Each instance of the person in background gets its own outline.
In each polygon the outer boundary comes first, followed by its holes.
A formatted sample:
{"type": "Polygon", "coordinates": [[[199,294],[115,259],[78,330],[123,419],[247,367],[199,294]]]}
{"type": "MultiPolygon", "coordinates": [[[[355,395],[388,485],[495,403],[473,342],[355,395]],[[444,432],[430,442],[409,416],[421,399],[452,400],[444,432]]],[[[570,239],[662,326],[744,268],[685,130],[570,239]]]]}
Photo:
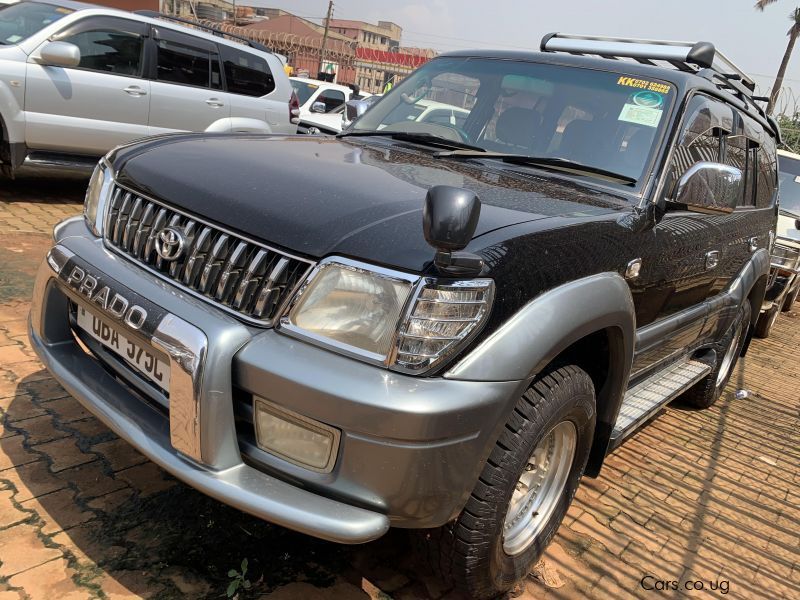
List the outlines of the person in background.
{"type": "Polygon", "coordinates": [[[393,87],[393,83],[391,79],[385,83],[383,90],[383,94],[385,94],[389,92],[392,88],[393,87]]]}
{"type": "Polygon", "coordinates": [[[283,68],[287,76],[292,76],[294,72],[294,68],[287,63],[288,64],[284,64],[283,68]]]}

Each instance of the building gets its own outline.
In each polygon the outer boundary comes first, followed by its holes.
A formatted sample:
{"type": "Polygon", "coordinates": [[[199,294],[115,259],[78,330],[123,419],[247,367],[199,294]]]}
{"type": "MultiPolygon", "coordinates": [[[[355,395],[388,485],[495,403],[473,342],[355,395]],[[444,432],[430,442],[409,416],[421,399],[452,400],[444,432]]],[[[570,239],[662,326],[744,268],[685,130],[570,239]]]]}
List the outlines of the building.
{"type": "Polygon", "coordinates": [[[387,84],[394,85],[437,53],[430,49],[402,48],[402,28],[393,22],[381,21],[375,24],[355,20],[331,19],[329,28],[335,32],[357,42],[355,66],[355,82],[364,91],[372,93],[381,93],[387,88],[387,84]]]}
{"type": "MultiPolygon", "coordinates": [[[[324,28],[310,21],[283,11],[272,9],[266,9],[262,16],[267,18],[241,26],[241,31],[287,57],[288,63],[296,72],[306,72],[312,77],[316,77],[320,69],[321,51],[324,34],[324,28]]],[[[336,83],[347,84],[354,83],[356,79],[354,64],[356,59],[356,45],[351,39],[333,31],[329,31],[325,52],[325,60],[322,68],[325,73],[332,75],[336,83]]]]}

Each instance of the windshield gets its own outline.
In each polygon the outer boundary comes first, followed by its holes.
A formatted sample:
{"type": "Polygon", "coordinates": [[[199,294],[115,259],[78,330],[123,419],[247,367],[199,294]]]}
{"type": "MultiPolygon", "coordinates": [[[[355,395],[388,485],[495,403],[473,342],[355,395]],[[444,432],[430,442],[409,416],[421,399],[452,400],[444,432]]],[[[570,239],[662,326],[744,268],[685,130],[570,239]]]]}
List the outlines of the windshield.
{"type": "Polygon", "coordinates": [[[25,2],[6,6],[0,6],[0,45],[18,44],[42,29],[74,11],[70,9],[53,5],[33,2],[25,2]]]}
{"type": "Polygon", "coordinates": [[[444,57],[430,61],[399,84],[377,105],[361,117],[353,126],[352,132],[385,131],[432,135],[482,148],[488,151],[549,159],[559,159],[615,173],[639,180],[667,121],[667,115],[676,94],[673,86],[665,82],[628,76],[624,74],[561,66],[507,60],[444,57]]]}
{"type": "Polygon", "coordinates": [[[780,209],[790,211],[796,215],[800,215],[800,160],[781,155],[779,155],[779,169],[780,209]]]}
{"type": "Polygon", "coordinates": [[[319,87],[318,85],[306,82],[295,80],[291,80],[291,84],[297,94],[300,105],[304,105],[319,87]]]}

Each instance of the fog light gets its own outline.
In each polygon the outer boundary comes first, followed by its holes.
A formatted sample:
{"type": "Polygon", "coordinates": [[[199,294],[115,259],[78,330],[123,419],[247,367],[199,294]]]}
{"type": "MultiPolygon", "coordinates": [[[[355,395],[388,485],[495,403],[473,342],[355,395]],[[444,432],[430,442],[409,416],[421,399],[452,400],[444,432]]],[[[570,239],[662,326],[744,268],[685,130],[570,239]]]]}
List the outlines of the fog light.
{"type": "Polygon", "coordinates": [[[336,429],[312,420],[260,398],[255,398],[254,406],[256,437],[259,448],[306,468],[321,472],[330,472],[334,466],[339,443],[340,432],[336,429]]]}

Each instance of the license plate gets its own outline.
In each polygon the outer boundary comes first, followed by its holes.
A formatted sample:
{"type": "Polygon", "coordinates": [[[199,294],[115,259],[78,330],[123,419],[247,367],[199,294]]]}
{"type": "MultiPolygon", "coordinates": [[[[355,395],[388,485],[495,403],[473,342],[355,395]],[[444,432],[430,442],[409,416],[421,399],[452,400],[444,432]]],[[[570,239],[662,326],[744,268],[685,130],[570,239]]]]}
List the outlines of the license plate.
{"type": "Polygon", "coordinates": [[[165,391],[169,391],[170,373],[169,364],[159,358],[153,350],[146,345],[132,340],[97,316],[79,305],[77,309],[77,325],[97,341],[120,357],[131,366],[165,391]]]}

